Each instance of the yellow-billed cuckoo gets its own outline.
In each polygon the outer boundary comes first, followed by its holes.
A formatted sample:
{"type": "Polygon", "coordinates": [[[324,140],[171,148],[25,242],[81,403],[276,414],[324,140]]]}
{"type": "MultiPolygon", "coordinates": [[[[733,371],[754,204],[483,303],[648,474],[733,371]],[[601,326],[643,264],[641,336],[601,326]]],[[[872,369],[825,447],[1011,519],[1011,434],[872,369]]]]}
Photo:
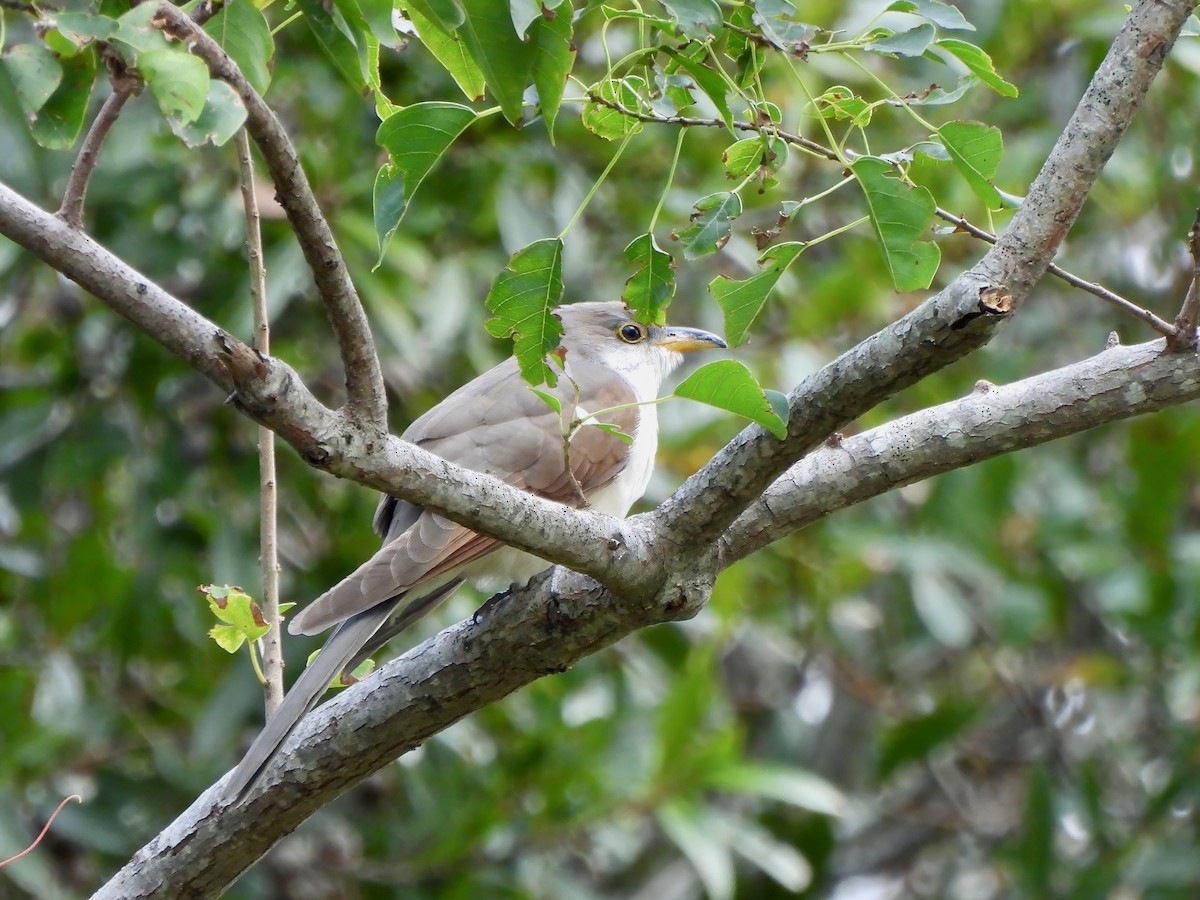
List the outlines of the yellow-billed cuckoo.
{"type": "MultiPolygon", "coordinates": [[[[645,490],[652,471],[657,444],[656,405],[632,405],[656,399],[662,379],[682,361],[682,352],[727,346],[718,336],[696,329],[641,324],[621,302],[589,302],[562,306],[555,311],[563,326],[559,355],[565,369],[555,388],[544,388],[562,403],[559,415],[523,379],[512,357],[457,390],[412,423],[401,438],[458,465],[492,475],[516,487],[568,505],[580,505],[580,490],[590,507],[622,518],[645,490]],[[599,420],[634,438],[631,443],[589,423],[599,420]],[[565,454],[563,437],[577,421],[586,423],[575,429],[565,454]]],[[[223,792],[230,800],[243,794],[253,784],[290,733],[339,673],[350,669],[447,598],[466,579],[493,590],[523,583],[549,566],[545,561],[470,530],[424,508],[385,494],[377,510],[373,524],[384,546],[355,572],[304,608],[288,625],[292,634],[315,634],[337,625],[319,654],[305,670],[239,764],[223,792]]]]}

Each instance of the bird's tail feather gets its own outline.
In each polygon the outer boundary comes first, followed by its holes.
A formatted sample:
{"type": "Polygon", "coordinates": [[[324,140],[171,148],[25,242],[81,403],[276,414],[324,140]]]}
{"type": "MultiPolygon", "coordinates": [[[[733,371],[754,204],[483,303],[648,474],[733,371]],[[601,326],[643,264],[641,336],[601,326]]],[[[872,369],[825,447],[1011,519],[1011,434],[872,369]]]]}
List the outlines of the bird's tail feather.
{"type": "Polygon", "coordinates": [[[233,802],[242,798],[258,779],[296,725],[312,708],[333,681],[388,618],[395,608],[395,602],[384,602],[348,619],[334,631],[312,663],[306,668],[286,695],[280,708],[265,726],[237,766],[223,790],[225,802],[233,802]]]}

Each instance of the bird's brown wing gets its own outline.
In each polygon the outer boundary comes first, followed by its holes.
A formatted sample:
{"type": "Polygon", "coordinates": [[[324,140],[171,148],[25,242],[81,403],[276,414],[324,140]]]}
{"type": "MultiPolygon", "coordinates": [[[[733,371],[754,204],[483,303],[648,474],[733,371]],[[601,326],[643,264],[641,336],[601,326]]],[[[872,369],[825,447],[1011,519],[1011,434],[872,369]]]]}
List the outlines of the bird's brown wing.
{"type": "MultiPolygon", "coordinates": [[[[564,423],[569,427],[576,407],[575,387],[564,377],[553,390],[563,406],[562,418],[524,384],[514,359],[509,359],[460,389],[414,423],[402,436],[430,452],[468,468],[492,474],[519,488],[572,506],[578,503],[578,489],[586,495],[614,480],[624,467],[628,448],[619,438],[591,425],[582,427],[572,438],[569,457],[578,488],[566,471],[563,441],[564,423]]],[[[360,568],[309,605],[291,621],[290,632],[314,634],[497,550],[502,544],[455,523],[434,512],[385,497],[375,524],[385,535],[385,545],[360,568]]],[[[617,376],[597,371],[579,390],[578,407],[590,413],[634,402],[635,398],[627,383],[617,376]]],[[[635,407],[599,416],[631,435],[635,429],[639,414],[635,407]]]]}

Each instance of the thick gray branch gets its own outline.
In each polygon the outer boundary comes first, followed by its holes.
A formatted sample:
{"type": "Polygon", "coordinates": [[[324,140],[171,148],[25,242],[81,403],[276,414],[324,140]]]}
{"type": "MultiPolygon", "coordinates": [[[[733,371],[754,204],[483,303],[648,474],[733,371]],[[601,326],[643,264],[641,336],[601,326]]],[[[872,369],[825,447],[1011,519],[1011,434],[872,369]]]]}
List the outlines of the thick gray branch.
{"type": "Polygon", "coordinates": [[[970,396],[910,415],[859,435],[822,446],[791,468],[740,516],[722,540],[722,568],[792,532],[837,511],[902,486],[1016,450],[1044,443],[1104,424],[1170,407],[1200,397],[1200,361],[1194,353],[1165,353],[1163,340],[1127,347],[1115,347],[1081,362],[1004,386],[981,383],[970,396]]]}
{"type": "Polygon", "coordinates": [[[167,2],[160,2],[155,15],[166,32],[184,42],[207,64],[213,76],[229,84],[241,99],[247,111],[246,128],[259,147],[276,188],[276,196],[294,230],[327,311],[344,368],[347,391],[347,404],[354,417],[383,431],[387,426],[387,403],[382,372],[369,323],[335,239],[310,186],[295,149],[279,119],[243,76],[236,64],[214,40],[182,10],[167,2]]]}
{"type": "Polygon", "coordinates": [[[657,513],[657,521],[684,545],[716,538],[775,479],[829,435],[889,397],[982,346],[1038,281],[1076,218],[1090,190],[1133,117],[1195,3],[1191,0],[1142,0],[1134,7],[1009,227],[980,262],[914,311],[859,344],[802,382],[790,394],[789,438],[781,442],[757,426],[748,428],[683,485],[657,513]]]}

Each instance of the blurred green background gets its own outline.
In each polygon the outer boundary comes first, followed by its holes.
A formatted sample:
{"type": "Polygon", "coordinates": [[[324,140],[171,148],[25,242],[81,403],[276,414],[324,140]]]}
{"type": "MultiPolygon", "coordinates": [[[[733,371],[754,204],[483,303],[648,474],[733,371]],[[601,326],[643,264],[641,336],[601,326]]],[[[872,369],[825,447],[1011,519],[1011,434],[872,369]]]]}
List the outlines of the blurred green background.
{"type": "MultiPolygon", "coordinates": [[[[650,629],[449,729],[313,818],[233,887],[234,898],[418,898],[965,897],[1195,897],[1200,890],[1196,835],[1200,548],[1199,415],[1188,407],[1013,455],[900,490],[787,538],[722,575],[709,607],[693,621],[650,629]]],[[[37,852],[0,872],[0,896],[84,897],[232,765],[261,723],[262,699],[245,656],[229,657],[205,636],[212,622],[196,584],[237,583],[258,591],[255,431],[211,385],[72,285],[0,238],[0,858],[24,848],[62,796],[78,793],[37,852]]],[[[497,117],[473,125],[428,180],[377,272],[371,206],[377,120],[297,23],[279,32],[269,99],[288,125],[363,295],[384,358],[395,430],[509,350],[482,329],[486,289],[515,248],[559,232],[614,152],[564,107],[553,146],[538,122],[516,131],[497,117]]],[[[87,228],[99,241],[238,336],[252,335],[233,148],[184,149],[146,95],[131,102],[111,133],[88,196],[87,228]]],[[[1200,108],[1200,41],[1182,39],[1058,260],[1172,319],[1190,272],[1183,241],[1196,209],[1195,124],[1200,108]]],[[[1004,129],[999,186],[1023,195],[1124,16],[1120,2],[975,3],[959,3],[1019,100],[977,89],[939,118],[977,118],[1004,129]]],[[[739,358],[781,390],[923,299],[894,293],[870,233],[862,229],[809,250],[785,277],[739,358]]],[[[1006,382],[1099,352],[1111,330],[1132,343],[1154,335],[1091,297],[1050,279],[991,346],[874,410],[858,428],[964,394],[977,379],[1006,382]]],[[[284,447],[280,457],[283,599],[306,602],[373,553],[373,492],[311,471],[284,447]]],[[[614,299],[631,272],[620,250],[646,227],[663,186],[677,135],[666,128],[643,130],[567,239],[565,277],[569,299],[614,299]]],[[[268,208],[265,236],[274,351],[300,370],[323,401],[340,403],[341,374],[324,315],[287,225],[268,208]]],[[[802,199],[838,182],[839,167],[792,154],[779,189],[750,204],[724,252],[680,266],[672,321],[719,329],[720,315],[704,287],[717,274],[746,277],[756,257],[749,226],[773,224],[780,198],[802,199]]],[[[662,407],[663,445],[647,504],[658,502],[740,428],[732,417],[679,401],[662,407]]],[[[0,73],[0,181],[55,209],[73,157],[34,145],[0,73]]],[[[661,245],[699,197],[728,187],[719,160],[729,136],[714,129],[690,132],[659,227],[661,245]]],[[[384,57],[383,84],[398,103],[463,97],[417,42],[384,57]]],[[[861,197],[841,190],[790,225],[784,238],[801,241],[862,215],[861,197]]],[[[885,3],[807,2],[805,20],[852,32],[885,3]]],[[[950,169],[925,173],[943,206],[987,224],[974,197],[950,169]]],[[[983,254],[984,245],[964,235],[941,235],[940,286],[983,254]]],[[[862,74],[815,55],[801,71],[812,90],[839,83],[872,90],[862,74]]],[[[892,85],[919,91],[945,72],[931,63],[873,61],[892,85]]],[[[900,112],[883,110],[873,132],[876,153],[923,138],[900,112]]],[[[789,125],[802,120],[793,82],[770,85],[789,125]]],[[[471,612],[480,599],[463,592],[422,634],[471,612]]],[[[594,37],[579,34],[580,68],[604,64],[594,37]]],[[[285,645],[292,674],[316,645],[292,638],[285,645]]]]}

